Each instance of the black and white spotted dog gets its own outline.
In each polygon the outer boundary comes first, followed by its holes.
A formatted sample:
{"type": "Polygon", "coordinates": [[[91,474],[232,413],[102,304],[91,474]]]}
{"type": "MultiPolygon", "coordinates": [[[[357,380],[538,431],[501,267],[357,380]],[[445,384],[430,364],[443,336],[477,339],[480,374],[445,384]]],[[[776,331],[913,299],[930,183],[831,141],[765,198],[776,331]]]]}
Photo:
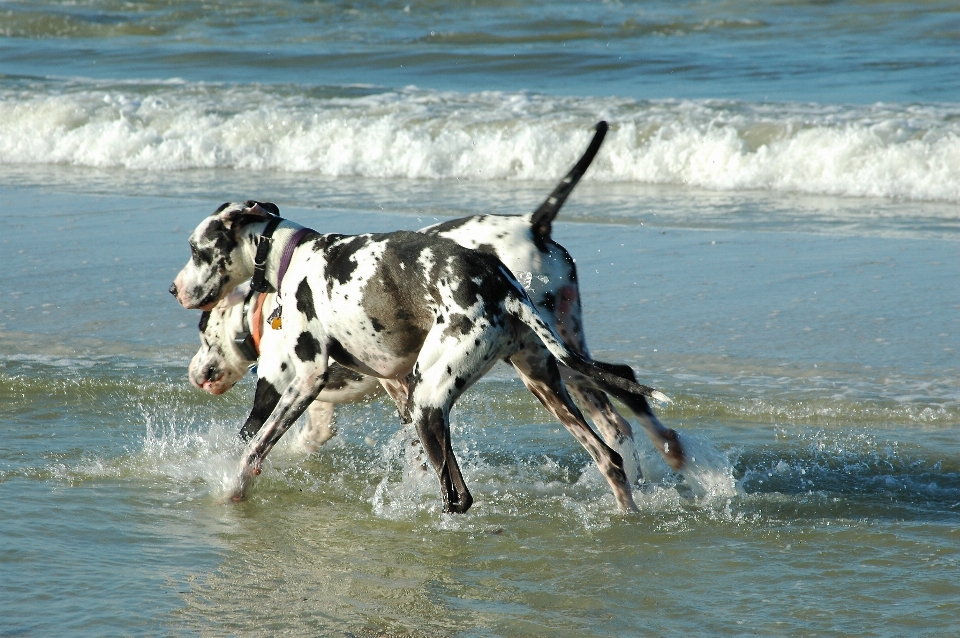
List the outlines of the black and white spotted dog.
{"type": "Polygon", "coordinates": [[[473,500],[463,480],[450,440],[449,412],[456,399],[499,360],[509,360],[527,386],[590,453],[610,485],[621,509],[636,510],[620,457],[591,430],[568,395],[556,362],[593,379],[606,391],[628,402],[639,396],[668,400],[663,394],[600,367],[567,348],[557,333],[541,318],[520,283],[496,256],[466,248],[446,238],[413,232],[357,235],[320,234],[276,216],[272,207],[252,202],[223,205],[197,227],[189,239],[191,257],[170,288],[184,308],[210,310],[247,278],[274,288],[278,294],[276,345],[262,350],[260,364],[269,374],[286,372],[292,380],[279,391],[278,403],[245,450],[233,497],[242,498],[272,447],[328,384],[330,359],[358,372],[404,385],[403,413],[411,420],[440,481],[445,512],[466,512],[473,500]],[[274,242],[282,251],[267,248],[274,242]]]}
{"type": "MultiPolygon", "coordinates": [[[[480,215],[451,221],[426,228],[419,232],[453,239],[462,245],[494,254],[521,280],[539,312],[559,333],[568,347],[589,358],[583,333],[580,298],[574,262],[565,249],[550,238],[551,224],[562,205],[589,165],[603,140],[607,125],[602,121],[597,127],[597,134],[581,159],[535,212],[527,215],[480,215]]],[[[189,378],[195,386],[215,394],[225,392],[244,376],[247,369],[259,357],[259,343],[265,319],[273,309],[275,294],[250,291],[248,286],[241,286],[201,319],[201,346],[190,365],[189,378]]],[[[608,444],[621,454],[630,485],[636,484],[639,473],[631,426],[616,410],[605,393],[588,377],[561,366],[566,387],[597,426],[608,444]]],[[[382,389],[377,381],[332,363],[330,382],[307,411],[307,419],[298,436],[298,447],[308,452],[314,451],[332,436],[333,404],[362,400],[379,393],[382,389]]],[[[683,466],[684,458],[677,434],[661,424],[643,397],[638,397],[629,405],[657,449],[675,470],[683,466]]],[[[267,383],[260,384],[255,406],[241,433],[244,438],[251,438],[273,408],[267,388],[285,385],[283,380],[267,379],[267,383]]],[[[629,366],[602,364],[632,378],[629,366]]]]}

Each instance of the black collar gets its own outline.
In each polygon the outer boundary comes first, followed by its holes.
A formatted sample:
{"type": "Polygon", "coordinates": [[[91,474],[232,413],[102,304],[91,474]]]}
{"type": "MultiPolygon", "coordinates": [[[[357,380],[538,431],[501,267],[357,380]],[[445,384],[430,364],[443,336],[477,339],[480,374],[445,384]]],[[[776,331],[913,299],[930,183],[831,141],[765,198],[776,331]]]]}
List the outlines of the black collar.
{"type": "Polygon", "coordinates": [[[273,234],[276,229],[283,220],[281,217],[277,216],[271,219],[257,239],[257,250],[254,261],[254,273],[251,285],[251,290],[257,292],[273,292],[273,288],[265,278],[265,272],[273,234]]]}

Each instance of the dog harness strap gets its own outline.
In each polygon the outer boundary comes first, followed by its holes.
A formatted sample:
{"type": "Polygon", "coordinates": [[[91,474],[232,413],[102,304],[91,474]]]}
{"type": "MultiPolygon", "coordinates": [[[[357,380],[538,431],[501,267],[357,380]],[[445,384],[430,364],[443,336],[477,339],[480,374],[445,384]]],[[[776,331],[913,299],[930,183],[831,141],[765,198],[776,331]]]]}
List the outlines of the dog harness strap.
{"type": "Polygon", "coordinates": [[[283,220],[279,217],[274,217],[267,224],[264,230],[258,238],[257,243],[257,250],[254,261],[254,273],[251,285],[251,289],[257,292],[267,292],[271,291],[271,286],[266,280],[265,276],[266,266],[273,234],[276,229],[283,220]]]}
{"type": "Polygon", "coordinates": [[[260,343],[263,332],[262,327],[262,314],[263,306],[266,294],[260,292],[255,303],[251,326],[251,335],[258,356],[260,352],[260,343]]]}
{"type": "Polygon", "coordinates": [[[301,228],[290,238],[285,247],[279,264],[277,289],[279,290],[295,249],[301,240],[306,234],[316,232],[308,228],[301,228]]]}

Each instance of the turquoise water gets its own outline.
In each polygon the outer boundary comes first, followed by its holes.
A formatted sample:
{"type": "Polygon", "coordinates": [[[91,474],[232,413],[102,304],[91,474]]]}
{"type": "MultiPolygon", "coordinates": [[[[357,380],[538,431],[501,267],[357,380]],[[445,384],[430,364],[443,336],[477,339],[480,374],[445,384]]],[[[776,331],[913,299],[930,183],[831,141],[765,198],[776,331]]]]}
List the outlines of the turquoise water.
{"type": "Polygon", "coordinates": [[[959,13],[952,3],[416,3],[236,2],[0,2],[0,320],[0,536],[0,635],[298,635],[407,636],[952,635],[960,619],[960,364],[960,174],[959,13]],[[362,232],[414,227],[472,213],[532,211],[579,155],[601,117],[612,125],[599,157],[562,211],[553,234],[578,260],[590,348],[599,359],[624,361],[675,401],[656,409],[664,422],[680,431],[693,460],[683,473],[673,473],[643,441],[637,515],[621,515],[591,460],[505,368],[497,368],[458,403],[453,420],[454,445],[477,503],[467,516],[442,516],[435,479],[417,472],[390,406],[379,400],[338,409],[339,436],[307,459],[281,441],[247,502],[226,506],[221,497],[240,452],[235,435],[253,396],[252,378],[220,398],[200,393],[187,383],[186,366],[197,346],[197,313],[182,310],[165,291],[188,255],[186,237],[201,218],[227,200],[275,200],[286,216],[323,231],[362,232]]]}

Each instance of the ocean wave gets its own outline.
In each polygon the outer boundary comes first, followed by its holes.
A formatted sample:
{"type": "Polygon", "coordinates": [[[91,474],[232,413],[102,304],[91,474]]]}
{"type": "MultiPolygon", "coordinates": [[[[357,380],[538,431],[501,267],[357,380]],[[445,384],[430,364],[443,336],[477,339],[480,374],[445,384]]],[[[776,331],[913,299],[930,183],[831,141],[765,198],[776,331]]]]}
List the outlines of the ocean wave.
{"type": "Polygon", "coordinates": [[[562,97],[506,92],[458,93],[407,88],[396,92],[367,87],[226,86],[173,82],[111,84],[42,82],[0,92],[0,164],[54,164],[156,171],[225,168],[383,178],[485,180],[552,180],[565,172],[590,140],[592,125],[601,118],[611,122],[611,132],[587,178],[597,181],[687,185],[718,190],[748,189],[954,202],[960,199],[960,105],[894,105],[853,106],[690,100],[639,101],[607,97],[562,97]]]}

